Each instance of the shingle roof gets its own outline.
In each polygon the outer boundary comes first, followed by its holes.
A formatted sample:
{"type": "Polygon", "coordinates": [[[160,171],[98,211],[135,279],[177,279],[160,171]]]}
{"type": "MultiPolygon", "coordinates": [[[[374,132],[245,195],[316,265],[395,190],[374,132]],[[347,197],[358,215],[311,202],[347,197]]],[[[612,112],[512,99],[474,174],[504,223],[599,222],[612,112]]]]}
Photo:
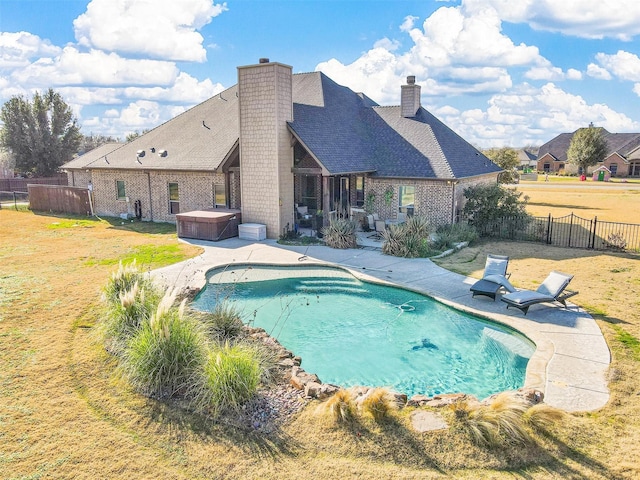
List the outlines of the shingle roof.
{"type": "Polygon", "coordinates": [[[88,168],[105,169],[166,170],[211,171],[219,167],[237,143],[239,127],[238,106],[236,94],[238,86],[234,86],[177,116],[163,124],[125,144],[108,155],[109,164],[100,159],[92,162],[88,168]],[[138,158],[139,164],[136,160],[138,151],[145,151],[144,155],[138,158]],[[158,154],[161,150],[168,152],[164,158],[158,154]]]}
{"type": "Polygon", "coordinates": [[[73,159],[65,164],[62,168],[69,169],[83,169],[92,163],[98,160],[102,160],[104,163],[104,158],[110,156],[108,155],[125,144],[120,143],[106,143],[95,148],[80,156],[73,159]]]}
{"type": "MultiPolygon", "coordinates": [[[[604,137],[607,143],[608,147],[607,157],[615,153],[625,157],[640,145],[640,133],[611,133],[603,128],[604,137]]],[[[570,133],[563,133],[541,146],[538,152],[538,159],[542,158],[547,153],[553,156],[557,161],[567,162],[567,152],[571,143],[573,136],[577,131],[570,133]]]]}
{"type": "Polygon", "coordinates": [[[330,173],[374,172],[375,176],[390,177],[452,179],[500,172],[500,168],[467,142],[422,107],[413,118],[405,118],[400,115],[400,107],[380,107],[367,97],[337,84],[320,72],[297,75],[293,78],[308,88],[314,93],[305,95],[300,104],[294,86],[294,121],[289,124],[293,132],[330,173]]]}
{"type": "MultiPolygon", "coordinates": [[[[367,97],[338,84],[320,72],[293,75],[292,83],[293,103],[293,121],[289,123],[291,131],[330,174],[370,172],[374,175],[384,177],[452,179],[499,172],[500,168],[422,107],[413,119],[400,117],[400,107],[381,107],[367,97]]],[[[113,169],[211,171],[217,169],[237,145],[239,134],[237,86],[234,86],[181,114],[165,123],[110,152],[106,163],[103,156],[90,156],[92,151],[67,164],[62,168],[73,168],[81,163],[82,168],[113,169]],[[157,155],[162,149],[168,154],[164,157],[157,155]],[[145,151],[144,157],[136,155],[138,151],[145,151]]]]}

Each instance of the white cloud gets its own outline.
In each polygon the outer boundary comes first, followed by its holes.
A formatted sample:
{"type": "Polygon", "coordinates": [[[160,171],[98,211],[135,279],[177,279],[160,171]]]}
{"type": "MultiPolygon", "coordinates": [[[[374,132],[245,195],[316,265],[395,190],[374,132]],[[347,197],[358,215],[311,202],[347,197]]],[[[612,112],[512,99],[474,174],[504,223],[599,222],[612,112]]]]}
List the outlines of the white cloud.
{"type": "Polygon", "coordinates": [[[162,102],[178,102],[191,104],[193,105],[201,102],[224,90],[224,87],[219,83],[213,84],[209,78],[201,82],[185,72],[181,72],[173,84],[169,87],[155,87],[151,88],[129,87],[124,89],[123,93],[126,98],[131,98],[151,100],[162,102]]]}
{"type": "Polygon", "coordinates": [[[316,69],[324,72],[338,82],[358,91],[364,91],[380,103],[397,103],[399,98],[399,88],[407,75],[415,75],[424,95],[431,95],[492,93],[504,91],[513,85],[507,67],[520,66],[547,67],[550,63],[539,54],[537,47],[515,44],[501,32],[501,21],[492,7],[470,12],[463,6],[441,7],[422,23],[420,28],[416,27],[417,17],[407,16],[400,29],[409,36],[413,43],[412,47],[404,52],[398,52],[399,43],[384,39],[351,64],[343,64],[335,59],[318,64],[316,69]]]}
{"type": "Polygon", "coordinates": [[[31,59],[41,56],[51,56],[56,55],[60,52],[60,48],[53,45],[47,40],[44,40],[37,36],[27,32],[0,32],[0,68],[3,69],[21,67],[28,65],[31,59]]]}
{"type": "Polygon", "coordinates": [[[569,80],[582,80],[583,76],[581,71],[572,68],[568,68],[566,74],[566,78],[569,80]]]}
{"type": "Polygon", "coordinates": [[[178,71],[174,63],[142,59],[138,60],[122,58],[115,53],[107,53],[97,50],[84,53],[71,46],[66,46],[60,55],[53,58],[43,57],[37,60],[26,67],[15,71],[12,76],[17,81],[39,87],[45,86],[72,85],[99,85],[106,86],[129,85],[171,85],[177,77],[178,71]]]}
{"type": "Polygon", "coordinates": [[[214,4],[212,0],[112,0],[92,0],[84,13],[74,20],[75,36],[80,45],[97,49],[170,60],[202,62],[206,60],[206,50],[203,46],[204,37],[197,31],[227,9],[226,4],[214,4]]]}
{"type": "Polygon", "coordinates": [[[623,80],[636,82],[640,81],[640,58],[636,55],[625,51],[619,50],[616,54],[612,55],[601,53],[596,54],[596,59],[601,66],[603,68],[617,77],[623,80]]]}
{"type": "Polygon", "coordinates": [[[81,119],[83,130],[101,134],[122,137],[129,133],[136,131],[140,132],[144,130],[153,128],[166,121],[185,110],[183,107],[169,106],[163,105],[157,102],[141,100],[130,103],[121,109],[117,109],[113,108],[106,111],[101,116],[93,116],[81,119]]]}
{"type": "Polygon", "coordinates": [[[495,9],[502,20],[515,23],[526,23],[539,30],[559,32],[564,34],[597,39],[609,37],[627,41],[640,33],[640,3],[636,0],[561,0],[462,0],[463,4],[470,10],[477,11],[490,7],[495,9]]]}
{"type": "Polygon", "coordinates": [[[486,110],[474,109],[449,114],[442,113],[444,121],[466,139],[472,143],[485,147],[514,146],[522,146],[528,144],[542,144],[561,132],[570,132],[585,126],[590,122],[613,132],[636,131],[640,130],[640,123],[618,112],[603,104],[588,104],[581,96],[568,93],[551,82],[538,89],[526,84],[519,85],[509,93],[497,94],[490,99],[486,110]]]}
{"type": "Polygon", "coordinates": [[[591,62],[587,67],[587,75],[594,78],[602,80],[611,80],[612,78],[611,74],[605,69],[591,62]]]}
{"type": "Polygon", "coordinates": [[[532,80],[544,80],[546,81],[561,80],[565,78],[564,72],[560,68],[556,67],[548,66],[542,66],[538,67],[534,67],[530,69],[525,73],[525,77],[532,80]]]}

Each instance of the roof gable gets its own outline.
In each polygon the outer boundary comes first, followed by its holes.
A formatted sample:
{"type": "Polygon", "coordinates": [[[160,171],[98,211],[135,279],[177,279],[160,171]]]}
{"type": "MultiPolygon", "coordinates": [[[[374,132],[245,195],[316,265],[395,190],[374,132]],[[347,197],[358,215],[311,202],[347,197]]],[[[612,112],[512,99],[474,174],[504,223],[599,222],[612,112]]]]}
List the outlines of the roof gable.
{"type": "Polygon", "coordinates": [[[337,84],[323,74],[318,72],[294,76],[294,119],[289,126],[296,136],[330,174],[373,172],[376,176],[391,177],[451,179],[500,172],[500,168],[422,107],[413,118],[401,117],[399,106],[391,107],[380,107],[367,97],[337,84]],[[305,88],[311,89],[311,95],[305,88]]]}

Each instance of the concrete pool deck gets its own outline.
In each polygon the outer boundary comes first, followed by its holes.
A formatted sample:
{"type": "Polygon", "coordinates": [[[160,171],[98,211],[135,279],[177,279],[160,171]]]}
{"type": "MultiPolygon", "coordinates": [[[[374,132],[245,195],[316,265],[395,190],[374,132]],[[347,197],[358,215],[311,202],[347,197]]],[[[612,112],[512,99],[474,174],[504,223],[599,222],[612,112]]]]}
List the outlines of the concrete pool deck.
{"type": "Polygon", "coordinates": [[[219,266],[252,263],[278,265],[336,265],[346,268],[359,278],[387,282],[426,294],[444,303],[484,318],[504,324],[521,332],[536,344],[536,351],[529,361],[525,383],[525,387],[544,391],[546,403],[566,411],[591,411],[602,407],[610,400],[606,377],[610,362],[610,352],[598,325],[588,313],[571,303],[568,308],[547,304],[533,305],[526,317],[517,309],[506,309],[506,303],[486,297],[472,298],[469,288],[476,279],[453,273],[436,265],[428,259],[407,259],[384,255],[377,248],[366,248],[339,250],[320,245],[306,246],[287,246],[277,244],[274,239],[255,242],[232,238],[218,242],[211,242],[194,240],[187,242],[203,247],[205,252],[195,258],[151,272],[166,284],[181,288],[203,288],[206,283],[206,271],[219,266]]]}

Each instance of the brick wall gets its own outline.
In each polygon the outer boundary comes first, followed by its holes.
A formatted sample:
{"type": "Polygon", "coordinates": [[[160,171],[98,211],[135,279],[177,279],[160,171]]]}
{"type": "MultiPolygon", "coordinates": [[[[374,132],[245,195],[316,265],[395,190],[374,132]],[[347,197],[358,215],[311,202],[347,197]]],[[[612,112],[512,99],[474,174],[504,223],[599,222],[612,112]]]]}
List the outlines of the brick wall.
{"type": "Polygon", "coordinates": [[[85,170],[68,170],[67,173],[67,181],[69,186],[74,186],[86,188],[91,180],[92,176],[90,171],[88,172],[85,170]]]}
{"type": "Polygon", "coordinates": [[[177,183],[179,191],[179,204],[180,212],[213,208],[213,185],[225,183],[225,175],[205,172],[155,172],[94,170],[93,175],[95,211],[100,215],[111,216],[118,216],[124,213],[134,216],[134,201],[140,200],[143,220],[161,221],[175,223],[175,215],[169,213],[169,183],[177,183]],[[117,199],[116,181],[124,181],[127,199],[117,199]]]}

